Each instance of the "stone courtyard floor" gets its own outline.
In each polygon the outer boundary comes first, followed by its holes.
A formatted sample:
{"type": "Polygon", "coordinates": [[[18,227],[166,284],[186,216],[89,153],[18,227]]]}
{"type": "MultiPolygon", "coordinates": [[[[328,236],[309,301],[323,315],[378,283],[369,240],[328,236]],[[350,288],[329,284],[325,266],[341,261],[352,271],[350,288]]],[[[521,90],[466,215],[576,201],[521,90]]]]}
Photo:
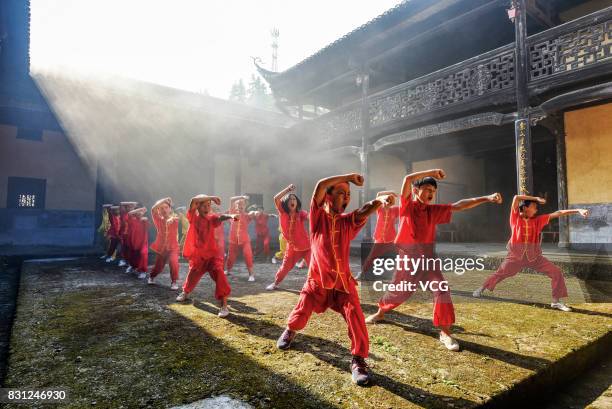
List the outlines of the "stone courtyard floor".
{"type": "MultiPolygon", "coordinates": [[[[461,345],[461,352],[448,352],[440,343],[431,322],[432,303],[428,294],[420,294],[388,315],[388,321],[369,327],[371,356],[368,361],[374,374],[372,387],[360,388],[351,384],[349,342],[342,317],[332,311],[313,316],[305,330],[296,337],[292,350],[279,352],[274,345],[297,298],[307,270],[292,270],[279,291],[265,291],[278,266],[262,262],[256,263],[257,282],[249,283],[242,263],[229,279],[232,289],[230,304],[232,314],[226,319],[218,318],[211,279],[205,275],[188,304],[175,303],[176,291],[171,291],[167,270],[151,286],[118,268],[91,258],[56,262],[30,262],[23,264],[17,310],[12,330],[6,387],[67,388],[69,397],[66,407],[144,407],[167,408],[214,397],[256,407],[283,408],[384,408],[505,406],[522,398],[525,407],[536,391],[556,387],[565,378],[610,354],[612,327],[611,282],[584,282],[574,277],[567,278],[573,312],[567,313],[549,309],[550,285],[548,277],[525,273],[500,284],[492,297],[477,301],[469,296],[489,272],[447,276],[453,291],[457,320],[454,330],[461,345]]],[[[372,294],[364,294],[364,310],[367,315],[375,311],[372,294]]],[[[186,265],[181,264],[181,280],[186,272],[186,265]]]]}

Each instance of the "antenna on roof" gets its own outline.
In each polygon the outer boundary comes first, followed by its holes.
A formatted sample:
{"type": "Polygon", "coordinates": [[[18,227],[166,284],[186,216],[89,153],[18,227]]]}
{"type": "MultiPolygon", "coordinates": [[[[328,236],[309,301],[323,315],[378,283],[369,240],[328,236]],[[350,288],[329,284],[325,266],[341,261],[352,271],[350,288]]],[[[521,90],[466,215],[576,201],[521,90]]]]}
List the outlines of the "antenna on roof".
{"type": "Polygon", "coordinates": [[[272,48],[272,57],[271,66],[270,70],[274,72],[278,72],[278,45],[279,33],[279,29],[275,27],[271,30],[272,42],[271,46],[272,48]]]}

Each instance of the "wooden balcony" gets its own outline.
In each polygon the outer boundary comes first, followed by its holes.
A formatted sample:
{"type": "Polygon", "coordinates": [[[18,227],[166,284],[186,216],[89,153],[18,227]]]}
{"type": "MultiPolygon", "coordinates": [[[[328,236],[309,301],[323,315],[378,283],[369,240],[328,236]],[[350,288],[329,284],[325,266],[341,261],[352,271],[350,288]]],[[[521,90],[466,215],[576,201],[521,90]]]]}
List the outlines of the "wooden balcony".
{"type": "MultiPolygon", "coordinates": [[[[429,74],[371,95],[367,98],[370,132],[371,136],[382,136],[387,133],[477,112],[494,110],[498,106],[502,112],[512,111],[515,98],[515,56],[514,43],[507,45],[429,74]]],[[[529,37],[528,42],[530,63],[529,80],[529,90],[531,103],[554,96],[563,90],[579,87],[583,83],[590,85],[598,81],[612,76],[612,6],[594,13],[529,37]]],[[[362,120],[361,101],[355,101],[310,121],[305,121],[294,127],[296,131],[322,137],[322,142],[334,146],[336,141],[350,140],[361,130],[362,120]]]]}

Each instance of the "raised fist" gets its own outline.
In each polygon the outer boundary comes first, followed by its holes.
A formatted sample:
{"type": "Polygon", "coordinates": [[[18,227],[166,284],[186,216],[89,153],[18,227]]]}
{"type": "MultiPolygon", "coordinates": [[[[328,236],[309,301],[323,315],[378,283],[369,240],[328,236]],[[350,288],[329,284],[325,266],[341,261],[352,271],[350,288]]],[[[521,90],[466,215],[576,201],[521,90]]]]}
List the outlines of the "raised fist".
{"type": "Polygon", "coordinates": [[[434,169],[432,176],[433,177],[436,179],[440,180],[445,178],[446,176],[445,172],[441,169],[434,169]]]}
{"type": "Polygon", "coordinates": [[[490,195],[489,194],[489,199],[492,203],[496,203],[498,204],[502,203],[502,197],[500,193],[495,193],[490,195]]]}
{"type": "Polygon", "coordinates": [[[357,186],[363,186],[364,181],[364,177],[361,175],[356,173],[352,175],[351,182],[357,186]]]}

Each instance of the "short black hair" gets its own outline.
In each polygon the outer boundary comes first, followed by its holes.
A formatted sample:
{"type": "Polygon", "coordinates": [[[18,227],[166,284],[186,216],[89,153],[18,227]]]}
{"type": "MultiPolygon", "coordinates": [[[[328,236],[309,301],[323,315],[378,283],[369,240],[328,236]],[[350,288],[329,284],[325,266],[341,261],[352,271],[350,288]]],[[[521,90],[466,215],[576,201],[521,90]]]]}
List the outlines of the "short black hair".
{"type": "Polygon", "coordinates": [[[522,210],[526,207],[528,207],[533,203],[537,203],[536,201],[528,200],[521,200],[519,203],[519,211],[524,211],[522,210]]]}
{"type": "Polygon", "coordinates": [[[337,185],[341,184],[342,183],[346,183],[349,187],[350,190],[350,183],[348,182],[340,182],[335,184],[331,186],[329,186],[326,190],[326,194],[331,194],[337,185]]]}
{"type": "Polygon", "coordinates": [[[426,177],[421,179],[420,179],[413,182],[413,186],[419,188],[425,185],[430,185],[437,189],[437,182],[435,178],[431,177],[426,177]]]}
{"type": "Polygon", "coordinates": [[[297,201],[297,204],[296,211],[300,211],[301,209],[301,202],[299,198],[293,193],[287,193],[281,200],[281,206],[283,210],[287,213],[290,213],[290,211],[288,203],[291,196],[295,197],[297,201]]]}

